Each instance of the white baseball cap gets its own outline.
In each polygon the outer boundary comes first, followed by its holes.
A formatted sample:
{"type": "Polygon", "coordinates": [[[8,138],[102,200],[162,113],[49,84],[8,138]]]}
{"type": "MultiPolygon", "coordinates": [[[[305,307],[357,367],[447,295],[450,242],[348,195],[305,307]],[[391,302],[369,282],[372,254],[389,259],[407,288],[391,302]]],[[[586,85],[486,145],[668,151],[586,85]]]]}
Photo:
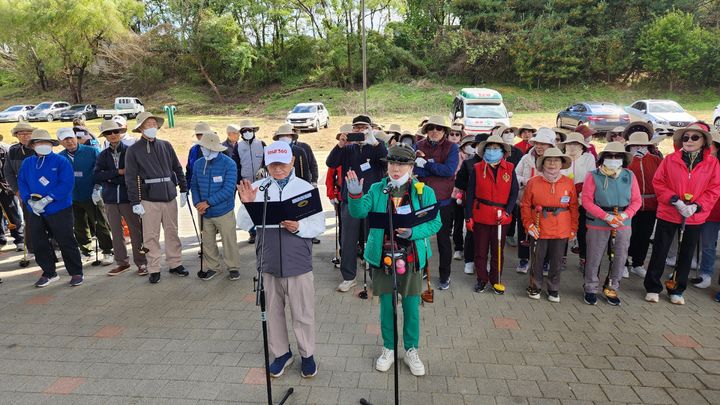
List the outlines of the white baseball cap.
{"type": "Polygon", "coordinates": [[[127,120],[124,116],[118,115],[112,117],[112,121],[116,122],[119,125],[123,127],[126,127],[127,125],[127,120]]]}
{"type": "Polygon", "coordinates": [[[76,135],[73,129],[65,127],[66,128],[59,128],[57,131],[57,136],[58,140],[62,141],[64,139],[69,138],[71,137],[75,139],[76,135]]]}
{"type": "Polygon", "coordinates": [[[293,156],[292,153],[291,145],[286,142],[282,141],[276,141],[271,144],[265,148],[264,153],[264,160],[266,165],[269,165],[273,163],[280,163],[287,164],[291,161],[293,156]]]}

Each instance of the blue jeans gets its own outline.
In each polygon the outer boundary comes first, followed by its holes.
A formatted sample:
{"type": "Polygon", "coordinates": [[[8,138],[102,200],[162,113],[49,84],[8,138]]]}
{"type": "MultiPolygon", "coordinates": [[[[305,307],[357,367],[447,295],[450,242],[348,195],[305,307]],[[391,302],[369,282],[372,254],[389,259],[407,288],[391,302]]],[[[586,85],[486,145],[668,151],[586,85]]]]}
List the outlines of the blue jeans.
{"type": "Polygon", "coordinates": [[[702,225],[701,232],[702,256],[700,267],[701,274],[713,275],[716,255],[716,250],[718,237],[718,233],[720,230],[720,222],[707,222],[702,225]]]}

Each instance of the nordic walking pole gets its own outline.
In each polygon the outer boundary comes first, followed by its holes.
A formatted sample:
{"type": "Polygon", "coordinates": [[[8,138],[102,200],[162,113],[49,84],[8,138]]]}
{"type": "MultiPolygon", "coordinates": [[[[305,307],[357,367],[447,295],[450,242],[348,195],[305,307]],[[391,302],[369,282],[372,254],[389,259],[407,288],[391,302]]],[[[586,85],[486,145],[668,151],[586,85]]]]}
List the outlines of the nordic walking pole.
{"type": "MultiPolygon", "coordinates": [[[[526,237],[531,240],[530,245],[531,243],[531,260],[530,267],[531,271],[529,271],[530,284],[533,289],[537,289],[537,286],[535,286],[533,274],[535,263],[537,259],[536,255],[537,253],[537,246],[538,240],[535,238],[530,239],[529,233],[526,237]]],[[[542,206],[539,205],[535,207],[535,214],[534,223],[538,233],[538,239],[540,235],[540,217],[542,210],[542,206]]]]}
{"type": "MultiPolygon", "coordinates": [[[[615,257],[615,242],[617,234],[617,229],[613,228],[610,234],[610,238],[608,248],[609,269],[604,284],[604,288],[609,288],[610,284],[610,275],[612,271],[612,268],[615,257]]],[[[614,206],[613,214],[617,216],[618,214],[618,208],[614,206]]]]}
{"type": "MultiPolygon", "coordinates": [[[[677,279],[678,267],[676,262],[676,266],[673,272],[673,275],[671,279],[666,281],[665,285],[669,292],[676,289],[677,285],[677,279]]],[[[682,216],[678,241],[678,254],[680,250],[683,240],[686,224],[687,217],[682,216]]],[[[692,194],[684,194],[684,198],[685,202],[689,202],[692,198],[692,194]]],[[[678,256],[678,262],[679,260],[679,254],[678,256]]]]}
{"type": "Polygon", "coordinates": [[[498,263],[497,274],[497,283],[493,285],[494,290],[500,294],[504,294],[505,290],[505,285],[501,282],[502,250],[502,226],[501,222],[502,218],[502,210],[497,210],[497,220],[498,224],[497,235],[497,259],[498,263]]]}

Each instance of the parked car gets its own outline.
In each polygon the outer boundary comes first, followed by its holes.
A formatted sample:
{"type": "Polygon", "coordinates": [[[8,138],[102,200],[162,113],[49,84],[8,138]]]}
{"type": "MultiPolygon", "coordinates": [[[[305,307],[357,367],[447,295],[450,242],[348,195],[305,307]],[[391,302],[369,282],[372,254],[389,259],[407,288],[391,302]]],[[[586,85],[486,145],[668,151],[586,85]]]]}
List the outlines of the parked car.
{"type": "Polygon", "coordinates": [[[584,124],[598,132],[607,132],[618,126],[626,126],[630,121],[629,115],[620,107],[612,103],[598,102],[583,102],[574,104],[559,112],[556,119],[556,127],[573,129],[579,125],[584,124]]]}
{"type": "Polygon", "coordinates": [[[34,108],[34,105],[14,105],[0,112],[0,122],[10,122],[27,121],[27,113],[34,108]]]}
{"type": "Polygon", "coordinates": [[[670,135],[677,129],[685,127],[698,120],[676,102],[671,100],[638,100],[631,105],[624,108],[633,121],[643,121],[652,125],[657,133],[666,135],[670,135]]]}
{"type": "Polygon", "coordinates": [[[58,101],[54,102],[43,102],[35,106],[32,110],[27,113],[27,121],[43,121],[52,122],[55,118],[59,118],[62,113],[63,112],[70,108],[70,104],[62,101],[58,101]]]}
{"type": "Polygon", "coordinates": [[[309,103],[301,103],[296,105],[288,114],[286,118],[286,122],[298,130],[309,129],[317,132],[321,126],[325,128],[329,126],[330,119],[329,114],[323,103],[315,102],[309,103]]]}
{"type": "Polygon", "coordinates": [[[96,113],[98,117],[108,119],[118,115],[128,118],[134,118],[140,113],[145,111],[144,105],[139,98],[133,97],[117,97],[114,102],[114,109],[97,109],[96,113]]]}
{"type": "Polygon", "coordinates": [[[720,131],[720,104],[717,105],[715,109],[712,116],[712,121],[717,129],[720,131]]]}
{"type": "Polygon", "coordinates": [[[481,88],[463,88],[455,98],[453,102],[451,120],[458,118],[462,118],[465,126],[465,133],[474,135],[481,133],[489,133],[495,125],[503,124],[510,127],[510,119],[513,115],[513,112],[508,112],[500,93],[493,89],[481,88]]]}
{"type": "Polygon", "coordinates": [[[69,109],[60,114],[60,121],[71,121],[77,118],[84,120],[82,121],[98,118],[97,111],[97,106],[90,104],[75,104],[77,105],[72,105],[69,109]]]}

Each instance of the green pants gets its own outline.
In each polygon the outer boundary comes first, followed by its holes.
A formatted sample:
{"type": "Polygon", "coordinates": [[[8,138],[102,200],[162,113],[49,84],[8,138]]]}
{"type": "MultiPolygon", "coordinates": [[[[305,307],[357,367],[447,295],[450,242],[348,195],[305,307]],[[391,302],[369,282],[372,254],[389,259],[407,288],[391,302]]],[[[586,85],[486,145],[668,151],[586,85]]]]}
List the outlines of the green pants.
{"type": "MultiPolygon", "coordinates": [[[[413,348],[418,348],[420,329],[420,305],[421,297],[418,295],[403,297],[402,306],[404,320],[403,327],[403,342],[405,350],[413,348]]],[[[385,348],[393,350],[394,346],[393,313],[392,294],[382,294],[380,297],[380,316],[381,330],[385,348]]]]}
{"type": "Polygon", "coordinates": [[[82,253],[90,254],[94,249],[92,245],[92,236],[96,235],[101,253],[108,254],[113,252],[111,233],[105,216],[103,203],[101,200],[96,206],[91,200],[80,202],[74,201],[72,206],[74,215],[74,233],[82,253]]]}

